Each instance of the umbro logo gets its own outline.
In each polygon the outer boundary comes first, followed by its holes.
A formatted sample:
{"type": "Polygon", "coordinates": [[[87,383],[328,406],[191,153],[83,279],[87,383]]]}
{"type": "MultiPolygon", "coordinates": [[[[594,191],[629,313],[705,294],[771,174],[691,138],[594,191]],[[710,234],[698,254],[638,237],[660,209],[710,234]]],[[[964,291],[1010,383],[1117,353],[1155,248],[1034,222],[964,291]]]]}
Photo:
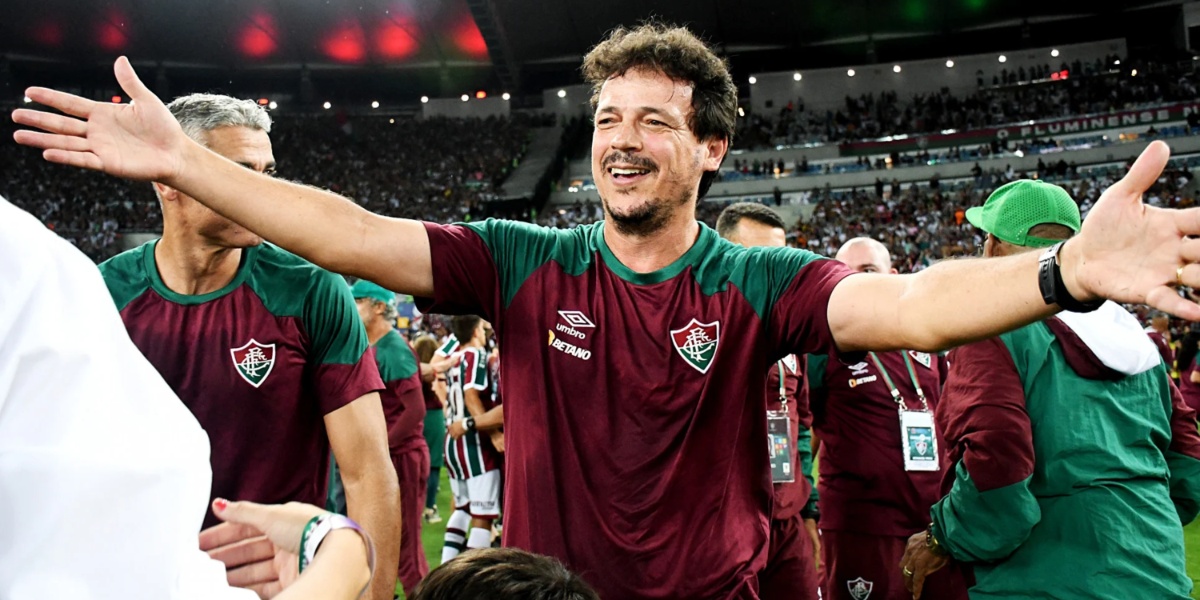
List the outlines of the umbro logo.
{"type": "Polygon", "coordinates": [[[594,324],[582,311],[571,310],[565,311],[561,310],[557,314],[564,320],[568,326],[575,328],[595,328],[594,324]]]}
{"type": "Polygon", "coordinates": [[[859,362],[849,367],[852,373],[851,374],[855,376],[862,375],[866,373],[869,366],[867,362],[859,362]]]}

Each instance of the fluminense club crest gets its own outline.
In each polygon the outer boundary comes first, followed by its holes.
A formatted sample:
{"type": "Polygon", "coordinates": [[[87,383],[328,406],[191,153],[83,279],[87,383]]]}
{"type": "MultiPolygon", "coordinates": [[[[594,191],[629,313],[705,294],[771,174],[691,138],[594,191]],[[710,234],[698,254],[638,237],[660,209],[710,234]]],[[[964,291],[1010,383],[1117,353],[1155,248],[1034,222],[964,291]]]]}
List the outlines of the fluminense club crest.
{"type": "Polygon", "coordinates": [[[700,323],[694,318],[683,328],[670,331],[673,345],[686,362],[701,373],[706,373],[711,366],[719,341],[719,321],[708,323],[700,323]]]}
{"type": "Polygon", "coordinates": [[[873,588],[873,582],[864,579],[860,577],[854,580],[850,580],[846,582],[850,595],[856,600],[867,600],[871,593],[873,588]]]}
{"type": "Polygon", "coordinates": [[[932,355],[929,353],[910,350],[909,355],[915,360],[927,368],[932,368],[932,355]]]}
{"type": "Polygon", "coordinates": [[[275,360],[275,344],[262,344],[253,339],[241,347],[230,350],[234,366],[245,381],[257,388],[264,382],[273,368],[275,360]]]}

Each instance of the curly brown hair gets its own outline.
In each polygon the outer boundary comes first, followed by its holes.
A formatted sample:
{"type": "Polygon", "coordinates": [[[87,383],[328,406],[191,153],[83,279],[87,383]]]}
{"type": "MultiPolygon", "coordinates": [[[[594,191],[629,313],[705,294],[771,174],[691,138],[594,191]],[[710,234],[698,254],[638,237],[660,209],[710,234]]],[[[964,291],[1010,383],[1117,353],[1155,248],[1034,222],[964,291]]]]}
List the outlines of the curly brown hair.
{"type": "MultiPolygon", "coordinates": [[[[725,60],[719,57],[701,40],[686,28],[649,21],[633,29],[618,27],[585,55],[582,69],[585,80],[594,86],[590,104],[595,111],[603,84],[610,78],[620,76],[631,70],[644,69],[660,72],[675,81],[690,83],[693,89],[692,110],[687,124],[699,140],[726,139],[731,145],[736,125],[737,91],[725,60]]],[[[704,172],[701,178],[698,197],[703,198],[718,173],[704,172]]]]}

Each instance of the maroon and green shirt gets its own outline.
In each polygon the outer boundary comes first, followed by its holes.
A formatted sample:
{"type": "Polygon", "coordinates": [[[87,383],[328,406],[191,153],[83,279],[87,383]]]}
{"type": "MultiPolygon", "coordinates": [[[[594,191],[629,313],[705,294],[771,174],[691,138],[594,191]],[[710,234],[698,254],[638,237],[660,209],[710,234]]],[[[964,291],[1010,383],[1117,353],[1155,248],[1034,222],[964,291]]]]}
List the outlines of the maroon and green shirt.
{"type": "MultiPolygon", "coordinates": [[[[898,407],[883,376],[870,356],[856,353],[852,359],[848,356],[810,356],[808,363],[811,408],[814,416],[814,432],[821,441],[819,453],[820,469],[818,486],[822,529],[886,536],[907,536],[928,526],[929,507],[940,497],[941,471],[905,471],[898,407]]],[[[944,358],[937,355],[909,351],[908,355],[932,412],[936,407],[945,375],[944,358]]],[[[921,405],[904,359],[905,351],[875,353],[910,410],[921,410],[921,405]]]]}
{"type": "MultiPolygon", "coordinates": [[[[327,481],[328,441],[322,417],[383,386],[374,361],[366,355],[368,342],[345,280],[270,244],[243,249],[238,273],[227,286],[205,295],[185,295],[170,291],[162,281],[153,258],[156,241],[122,253],[99,266],[132,340],[196,417],[210,437],[213,480],[211,496],[268,503],[295,501],[322,505],[327,481]]],[[[203,524],[206,528],[218,522],[210,513],[203,524]]]]}
{"type": "Polygon", "coordinates": [[[388,443],[392,455],[397,455],[424,445],[423,427],[426,409],[417,357],[409,344],[393,328],[374,344],[375,358],[384,386],[380,396],[388,431],[388,443]]]}
{"type": "MultiPolygon", "coordinates": [[[[447,416],[449,423],[471,416],[465,403],[465,389],[473,390],[478,394],[483,410],[487,412],[499,404],[494,380],[491,376],[486,350],[474,347],[461,347],[456,350],[464,355],[459,365],[448,372],[447,416]]],[[[445,441],[445,461],[449,476],[463,481],[500,468],[502,459],[492,443],[489,435],[473,430],[456,439],[447,435],[445,441]]]]}
{"type": "Polygon", "coordinates": [[[836,284],[851,272],[842,264],[799,249],[745,248],[729,243],[703,224],[694,245],[673,264],[652,273],[636,273],[617,261],[604,240],[603,222],[563,231],[520,223],[490,220],[468,225],[426,225],[433,257],[435,298],[421,300],[423,311],[479,314],[493,323],[500,343],[506,416],[505,544],[559,558],[598,589],[603,598],[756,598],[757,574],[765,565],[772,492],[766,441],[766,374],[772,363],[790,353],[829,352],[833,343],[826,316],[829,297],[836,284]]]}

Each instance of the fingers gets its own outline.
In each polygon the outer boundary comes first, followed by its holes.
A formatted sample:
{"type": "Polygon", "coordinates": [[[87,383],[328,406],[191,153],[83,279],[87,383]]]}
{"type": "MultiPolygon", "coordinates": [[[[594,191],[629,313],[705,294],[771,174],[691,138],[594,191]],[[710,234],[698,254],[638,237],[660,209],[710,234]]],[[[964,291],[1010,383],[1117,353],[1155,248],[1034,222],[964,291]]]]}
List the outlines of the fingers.
{"type": "Polygon", "coordinates": [[[263,532],[251,526],[233,523],[222,523],[201,532],[199,537],[201,550],[207,551],[243,541],[249,539],[263,536],[263,532]]]}
{"type": "MultiPolygon", "coordinates": [[[[1165,286],[1159,286],[1148,293],[1145,300],[1147,305],[1184,319],[1192,321],[1200,321],[1200,305],[1179,296],[1175,289],[1165,286]]],[[[1197,274],[1196,265],[1190,265],[1185,271],[1184,284],[1190,286],[1200,286],[1200,278],[1197,274]]]]}
{"type": "Polygon", "coordinates": [[[43,158],[47,161],[65,165],[99,171],[104,171],[104,163],[98,156],[90,152],[71,151],[56,149],[46,149],[43,153],[43,158]]]}
{"type": "Polygon", "coordinates": [[[20,124],[37,128],[52,133],[83,137],[87,136],[87,121],[43,111],[27,109],[15,109],[12,114],[13,121],[20,124]]]}
{"type": "Polygon", "coordinates": [[[25,95],[35,102],[73,116],[85,119],[88,118],[98,103],[75,95],[46,88],[36,87],[27,88],[25,95]]]}
{"type": "Polygon", "coordinates": [[[923,584],[927,574],[924,569],[914,569],[914,574],[911,580],[911,584],[909,589],[913,594],[913,599],[916,600],[920,598],[922,592],[923,584]]]}
{"type": "Polygon", "coordinates": [[[272,560],[267,560],[249,564],[228,570],[226,574],[229,585],[237,587],[246,587],[278,581],[278,574],[272,560]]]}
{"type": "Polygon", "coordinates": [[[25,130],[19,130],[14,133],[14,140],[20,144],[46,150],[61,150],[71,152],[78,152],[91,153],[90,142],[84,138],[67,135],[52,134],[25,130]]]}
{"type": "Polygon", "coordinates": [[[207,551],[210,557],[225,564],[227,568],[235,568],[265,560],[271,560],[275,555],[275,546],[265,537],[253,538],[207,551]]]}
{"type": "Polygon", "coordinates": [[[1123,178],[1112,186],[1121,192],[1140,195],[1150,187],[1157,179],[1168,162],[1170,155],[1169,147],[1163,141],[1154,141],[1144,150],[1123,178]]]}
{"type": "Polygon", "coordinates": [[[261,535],[266,532],[269,525],[268,507],[256,503],[244,501],[238,502],[231,502],[216,498],[213,502],[213,512],[219,518],[228,523],[236,523],[249,526],[258,532],[257,535],[261,535]]]}
{"type": "Polygon", "coordinates": [[[121,56],[116,61],[114,65],[114,73],[119,84],[124,91],[134,100],[141,100],[143,101],[151,99],[157,100],[157,98],[142,82],[135,72],[128,60],[125,56],[121,56]]]}
{"type": "MultiPolygon", "coordinates": [[[[1185,239],[1181,241],[1180,250],[1180,256],[1185,262],[1194,263],[1200,262],[1200,239],[1185,239]]],[[[1200,227],[1200,210],[1196,210],[1196,212],[1190,215],[1180,215],[1188,221],[1195,223],[1200,227]]]]}

